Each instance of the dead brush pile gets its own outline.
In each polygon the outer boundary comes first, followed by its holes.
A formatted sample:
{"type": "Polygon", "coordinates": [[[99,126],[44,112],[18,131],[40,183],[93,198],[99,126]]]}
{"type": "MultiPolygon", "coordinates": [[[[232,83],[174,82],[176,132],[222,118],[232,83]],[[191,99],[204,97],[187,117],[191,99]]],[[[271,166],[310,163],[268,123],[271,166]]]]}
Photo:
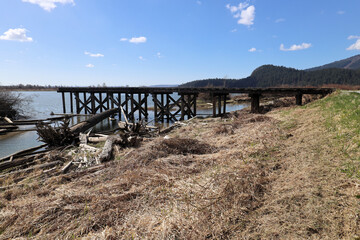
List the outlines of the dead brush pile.
{"type": "Polygon", "coordinates": [[[277,153],[271,150],[276,143],[276,139],[280,135],[271,118],[260,121],[249,121],[257,115],[246,116],[247,122],[235,117],[226,120],[240,125],[234,128],[234,135],[214,134],[214,128],[220,124],[224,124],[224,120],[216,120],[209,122],[196,121],[170,134],[170,139],[156,139],[133,150],[125,150],[116,156],[116,161],[106,163],[106,168],[94,173],[76,172],[51,177],[40,182],[36,177],[25,179],[22,183],[30,190],[23,194],[17,195],[24,187],[15,187],[0,194],[1,207],[0,212],[0,239],[28,237],[38,239],[72,239],[76,238],[103,239],[236,239],[249,222],[252,212],[262,206],[264,194],[266,194],[275,162],[270,156],[277,153]],[[262,151],[270,152],[267,156],[268,160],[251,157],[256,153],[262,151]]]}

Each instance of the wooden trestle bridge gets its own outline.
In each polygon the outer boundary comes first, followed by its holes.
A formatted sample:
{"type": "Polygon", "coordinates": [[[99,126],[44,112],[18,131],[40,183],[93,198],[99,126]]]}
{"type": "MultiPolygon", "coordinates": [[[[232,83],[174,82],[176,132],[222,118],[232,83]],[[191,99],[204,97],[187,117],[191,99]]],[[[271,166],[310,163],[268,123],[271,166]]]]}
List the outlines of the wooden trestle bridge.
{"type": "MultiPolygon", "coordinates": [[[[142,87],[109,87],[105,88],[75,87],[63,87],[58,89],[58,92],[62,94],[63,113],[90,114],[94,114],[114,108],[118,108],[120,114],[122,110],[129,120],[133,122],[136,120],[149,119],[149,105],[153,106],[151,109],[154,113],[154,119],[158,122],[168,122],[189,119],[197,115],[197,110],[196,101],[199,93],[210,93],[212,100],[213,116],[220,116],[226,113],[226,99],[229,94],[248,94],[251,99],[251,112],[258,113],[260,109],[260,96],[265,95],[290,96],[295,96],[297,105],[302,105],[302,96],[305,94],[317,94],[326,95],[334,91],[333,89],[325,88],[164,88],[142,87]],[[150,104],[149,99],[153,103],[150,104]]],[[[121,113],[119,117],[121,121],[121,113]]]]}

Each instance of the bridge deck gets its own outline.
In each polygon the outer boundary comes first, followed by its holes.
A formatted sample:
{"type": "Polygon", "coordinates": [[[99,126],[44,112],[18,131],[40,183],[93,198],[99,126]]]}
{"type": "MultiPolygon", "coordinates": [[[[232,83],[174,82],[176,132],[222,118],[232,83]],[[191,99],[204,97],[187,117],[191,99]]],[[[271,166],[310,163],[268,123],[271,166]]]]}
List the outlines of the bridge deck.
{"type": "Polygon", "coordinates": [[[251,111],[257,114],[260,110],[260,97],[263,95],[277,95],[286,96],[291,95],[296,96],[296,105],[302,105],[302,94],[319,94],[326,95],[334,91],[334,89],[326,88],[178,88],[130,87],[67,87],[60,87],[57,91],[62,94],[63,108],[64,113],[66,113],[66,100],[65,93],[69,93],[70,97],[70,112],[74,113],[74,101],[76,113],[95,114],[115,107],[119,109],[123,109],[127,118],[134,122],[137,114],[139,121],[142,118],[148,119],[149,115],[148,106],[148,95],[152,96],[154,116],[155,121],[173,121],[182,120],[196,116],[197,107],[196,106],[196,100],[199,93],[208,93],[211,95],[213,108],[213,116],[218,116],[226,113],[226,96],[232,93],[243,94],[248,94],[251,98],[251,111]],[[175,100],[173,93],[177,93],[180,97],[175,100]]]}
{"type": "Polygon", "coordinates": [[[172,88],[165,88],[143,87],[105,87],[107,88],[99,87],[62,87],[58,88],[58,92],[85,92],[92,93],[90,92],[115,93],[119,92],[124,93],[175,93],[173,92],[182,93],[220,93],[227,94],[234,93],[257,94],[294,94],[298,93],[307,94],[326,94],[330,93],[334,91],[334,89],[328,88],[172,88]]]}

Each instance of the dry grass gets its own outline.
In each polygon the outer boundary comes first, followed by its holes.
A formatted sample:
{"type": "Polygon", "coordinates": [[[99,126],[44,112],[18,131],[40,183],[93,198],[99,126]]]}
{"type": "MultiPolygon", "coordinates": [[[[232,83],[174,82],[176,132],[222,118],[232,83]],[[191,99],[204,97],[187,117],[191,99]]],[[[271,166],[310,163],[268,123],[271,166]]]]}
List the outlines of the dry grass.
{"type": "MultiPolygon", "coordinates": [[[[109,237],[126,239],[133,238],[165,239],[232,238],[247,225],[249,213],[262,206],[262,200],[269,181],[268,175],[273,166],[259,160],[247,161],[247,156],[271,145],[269,137],[274,135],[272,119],[266,118],[259,127],[254,121],[247,121],[255,115],[240,115],[242,117],[224,120],[234,126],[234,135],[215,135],[212,128],[225,123],[223,120],[194,122],[170,134],[170,139],[158,139],[144,144],[139,148],[123,157],[127,150],[120,154],[115,162],[109,163],[105,169],[92,174],[72,173],[44,179],[32,179],[27,185],[30,190],[18,195],[17,191],[23,191],[24,185],[14,187],[2,193],[1,198],[2,205],[0,217],[0,239],[20,237],[51,238],[59,238],[70,239],[80,237],[109,237]],[[197,135],[192,137],[189,133],[197,135]]],[[[24,179],[20,184],[30,180],[24,179]]]]}
{"type": "Polygon", "coordinates": [[[268,194],[264,202],[264,207],[256,211],[251,222],[241,236],[245,237],[271,239],[357,239],[360,234],[360,212],[358,207],[360,203],[358,198],[360,191],[358,179],[350,179],[339,170],[347,160],[345,155],[341,152],[339,143],[332,132],[327,131],[325,127],[325,120],[321,112],[322,107],[315,105],[304,108],[298,108],[285,112],[273,113],[269,115],[282,122],[283,129],[287,131],[287,136],[284,140],[278,156],[282,169],[271,184],[272,190],[268,194]],[[288,126],[289,121],[295,123],[288,126]]]}
{"type": "MultiPolygon", "coordinates": [[[[317,107],[293,108],[264,115],[248,114],[242,111],[233,114],[227,119],[213,119],[195,120],[168,135],[169,139],[158,138],[153,141],[145,142],[134,150],[124,149],[102,169],[95,172],[88,170],[60,175],[54,174],[44,178],[40,171],[32,173],[12,187],[0,193],[0,239],[21,238],[50,239],[256,239],[355,239],[359,234],[360,213],[358,209],[360,192],[358,180],[348,178],[339,169],[344,158],[334,145],[332,133],[325,130],[317,107]]],[[[2,186],[13,184],[13,177],[1,181],[2,186]]]]}

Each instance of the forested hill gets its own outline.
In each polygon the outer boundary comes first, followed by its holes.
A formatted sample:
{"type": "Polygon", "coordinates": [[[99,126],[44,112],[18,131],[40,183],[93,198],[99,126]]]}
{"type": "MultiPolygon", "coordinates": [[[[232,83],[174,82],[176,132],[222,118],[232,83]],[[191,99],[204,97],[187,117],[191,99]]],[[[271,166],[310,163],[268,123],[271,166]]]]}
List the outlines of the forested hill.
{"type": "Polygon", "coordinates": [[[360,70],[360,55],[355,55],[355,56],[345,59],[338,61],[333,62],[325,65],[308,69],[306,70],[311,71],[324,69],[333,68],[351,69],[353,70],[360,70]]]}
{"type": "Polygon", "coordinates": [[[209,79],[193,81],[181,85],[178,87],[232,87],[230,88],[262,87],[297,86],[320,86],[329,84],[350,85],[360,85],[360,69],[356,70],[333,68],[310,71],[306,70],[300,70],[280,66],[264,65],[252,71],[254,72],[249,77],[241,79],[209,79]]]}

